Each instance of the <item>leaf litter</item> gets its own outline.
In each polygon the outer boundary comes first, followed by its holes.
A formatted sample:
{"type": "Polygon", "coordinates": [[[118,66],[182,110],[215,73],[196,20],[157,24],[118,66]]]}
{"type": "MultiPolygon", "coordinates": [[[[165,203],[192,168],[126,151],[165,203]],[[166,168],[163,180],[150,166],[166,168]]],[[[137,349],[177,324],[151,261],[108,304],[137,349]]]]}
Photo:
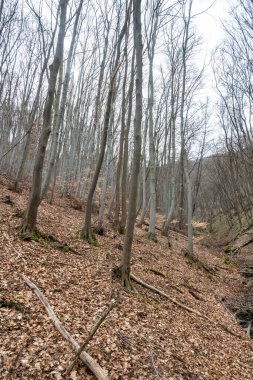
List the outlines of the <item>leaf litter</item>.
{"type": "MultiPolygon", "coordinates": [[[[73,355],[71,347],[56,330],[47,315],[43,306],[21,278],[22,273],[29,277],[39,288],[47,298],[61,322],[80,344],[84,341],[92,327],[112,298],[118,295],[118,303],[85,349],[105,369],[112,380],[142,379],[185,380],[242,380],[252,379],[253,367],[253,346],[223,302],[241,287],[242,277],[236,268],[224,266],[224,254],[197,244],[194,263],[183,255],[186,240],[184,236],[170,231],[170,245],[167,238],[158,235],[158,243],[148,241],[146,230],[136,227],[133,246],[132,265],[133,273],[147,283],[160,289],[187,306],[231,329],[238,337],[231,335],[198,316],[187,312],[163,297],[133,282],[134,291],[130,293],[123,290],[119,282],[112,275],[112,269],[120,264],[122,251],[115,247],[123,246],[123,236],[115,234],[109,220],[105,222],[106,235],[97,237],[100,246],[94,248],[78,237],[83,224],[84,213],[71,208],[58,196],[53,206],[43,201],[39,210],[38,227],[44,234],[52,235],[78,253],[58,249],[56,245],[44,238],[33,241],[24,241],[19,238],[18,229],[21,221],[15,213],[15,206],[24,210],[27,200],[27,192],[11,193],[5,185],[0,185],[2,197],[10,197],[13,204],[0,202],[0,258],[1,262],[0,275],[0,379],[64,379],[64,372],[73,355]],[[212,269],[209,274],[203,267],[212,269]]],[[[95,379],[80,361],[71,374],[72,380],[95,379]]]]}

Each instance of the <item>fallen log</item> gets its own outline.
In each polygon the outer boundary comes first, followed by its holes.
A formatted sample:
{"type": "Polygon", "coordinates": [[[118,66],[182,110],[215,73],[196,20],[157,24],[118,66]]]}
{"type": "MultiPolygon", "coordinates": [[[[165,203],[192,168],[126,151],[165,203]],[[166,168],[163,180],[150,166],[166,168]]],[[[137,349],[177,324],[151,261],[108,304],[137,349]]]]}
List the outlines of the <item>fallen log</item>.
{"type": "MultiPolygon", "coordinates": [[[[77,352],[80,348],[79,344],[76,341],[66,329],[63,325],[59,320],[51,306],[46,298],[39,289],[29,278],[22,274],[23,281],[24,280],[28,286],[32,289],[44,306],[55,327],[66,340],[72,345],[73,349],[77,352]]],[[[96,360],[91,357],[87,352],[83,351],[80,355],[80,358],[83,362],[89,369],[93,373],[97,380],[110,380],[105,370],[98,364],[96,360]]]]}
{"type": "Polygon", "coordinates": [[[250,238],[245,242],[238,246],[233,247],[232,251],[233,253],[237,253],[240,252],[241,248],[243,248],[247,246],[252,243],[253,243],[253,237],[250,238]]]}
{"type": "Polygon", "coordinates": [[[224,331],[240,339],[246,339],[248,342],[248,338],[244,337],[235,333],[225,326],[217,321],[213,320],[200,312],[198,310],[194,309],[191,308],[178,301],[161,290],[143,281],[133,274],[130,274],[130,278],[139,284],[146,288],[151,290],[156,293],[166,298],[172,302],[172,303],[189,312],[198,316],[207,321],[213,325],[220,328],[224,331]]]}

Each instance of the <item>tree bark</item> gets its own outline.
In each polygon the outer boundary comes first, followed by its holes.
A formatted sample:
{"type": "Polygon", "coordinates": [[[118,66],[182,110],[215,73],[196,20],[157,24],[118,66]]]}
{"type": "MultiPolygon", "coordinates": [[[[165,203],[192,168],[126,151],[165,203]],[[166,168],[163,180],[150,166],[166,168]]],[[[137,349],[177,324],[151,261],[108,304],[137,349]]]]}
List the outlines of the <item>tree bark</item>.
{"type": "Polygon", "coordinates": [[[116,57],[115,61],[114,66],[110,80],[105,114],[104,125],[102,133],[102,137],[99,155],[94,174],[91,185],[89,191],[87,200],[85,218],[85,224],[81,232],[81,237],[88,240],[88,241],[92,241],[93,237],[92,233],[91,224],[92,203],[97,184],[104,157],[106,147],[109,123],[111,111],[111,106],[113,97],[114,89],[114,85],[117,74],[122,61],[120,63],[121,43],[126,31],[129,18],[130,5],[126,13],[126,17],[117,42],[117,46],[116,57]]]}
{"type": "Polygon", "coordinates": [[[51,133],[51,126],[52,108],[54,99],[54,95],[59,68],[62,62],[63,56],[64,42],[66,22],[66,17],[68,0],[60,0],[60,23],[57,42],[56,50],[53,62],[50,66],[50,73],[48,91],[43,114],[43,124],[39,142],[38,149],[36,154],[33,172],[32,186],[29,198],[27,211],[22,223],[22,231],[30,231],[34,230],[37,218],[38,208],[41,202],[41,196],[42,174],[46,149],[50,133],[51,133]]]}
{"type": "MultiPolygon", "coordinates": [[[[115,204],[114,223],[114,227],[120,231],[119,227],[120,213],[120,208],[121,204],[120,199],[120,193],[121,177],[122,171],[123,151],[123,147],[125,134],[126,122],[125,117],[126,119],[126,85],[128,65],[127,62],[127,46],[125,46],[125,71],[124,75],[122,91],[121,116],[121,127],[119,147],[118,160],[116,172],[116,179],[115,183],[116,187],[115,192],[116,190],[115,199],[115,204]]],[[[127,38],[126,40],[126,45],[127,43],[127,38]]]]}
{"type": "Polygon", "coordinates": [[[83,3],[84,0],[80,0],[78,8],[76,14],[72,37],[67,60],[66,71],[63,86],[61,100],[59,110],[57,115],[55,128],[52,141],[52,145],[49,164],[46,176],[42,187],[41,198],[43,198],[48,188],[51,178],[53,168],[55,164],[57,151],[58,143],[59,130],[64,118],[68,92],[71,72],[75,44],[76,40],[78,24],[80,16],[83,3]]]}
{"type": "Polygon", "coordinates": [[[133,238],[134,228],[136,213],[136,205],[139,173],[141,152],[141,135],[142,113],[142,51],[143,47],[142,45],[141,10],[141,0],[133,0],[134,45],[135,46],[136,62],[136,91],[135,110],[134,133],[134,148],[131,179],[127,223],[126,232],[123,251],[121,272],[122,278],[122,285],[127,288],[130,288],[131,253],[133,238]]]}
{"type": "Polygon", "coordinates": [[[132,113],[133,93],[134,84],[135,56],[135,50],[133,49],[132,61],[131,66],[131,71],[130,82],[128,92],[128,106],[127,121],[125,130],[124,143],[123,163],[122,174],[122,185],[121,183],[122,191],[122,211],[120,223],[120,227],[121,229],[125,229],[126,224],[126,220],[127,214],[126,216],[127,203],[126,205],[127,197],[127,188],[128,166],[128,160],[129,138],[129,133],[131,122],[132,113]]]}

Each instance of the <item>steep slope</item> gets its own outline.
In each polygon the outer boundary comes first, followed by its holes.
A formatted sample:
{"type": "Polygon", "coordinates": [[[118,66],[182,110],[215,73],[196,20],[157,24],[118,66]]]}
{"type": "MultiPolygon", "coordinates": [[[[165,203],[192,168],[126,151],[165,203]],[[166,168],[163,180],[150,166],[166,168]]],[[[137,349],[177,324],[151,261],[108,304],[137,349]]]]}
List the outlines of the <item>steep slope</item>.
{"type": "MultiPolygon", "coordinates": [[[[115,234],[107,221],[105,236],[98,237],[99,247],[90,246],[79,238],[79,232],[83,224],[84,213],[73,209],[58,198],[54,206],[43,202],[40,210],[38,228],[46,235],[31,241],[21,241],[18,235],[19,217],[17,208],[24,209],[27,199],[27,193],[16,194],[9,191],[6,186],[1,185],[0,215],[1,219],[0,245],[1,269],[0,296],[1,340],[0,371],[2,379],[63,379],[66,366],[72,355],[71,347],[54,328],[43,306],[23,280],[20,274],[25,273],[43,292],[63,324],[80,343],[84,340],[92,326],[112,297],[118,297],[118,303],[86,349],[107,371],[110,379],[216,380],[231,380],[252,379],[253,367],[253,345],[224,304],[240,289],[243,279],[234,266],[225,264],[223,254],[197,245],[195,262],[184,255],[185,237],[171,231],[170,242],[160,235],[158,243],[150,242],[144,229],[137,228],[133,247],[132,270],[140,278],[158,288],[185,305],[199,312],[202,316],[191,313],[172,303],[167,299],[133,282],[135,292],[129,293],[124,291],[113,274],[113,268],[119,265],[122,251],[123,237],[115,234]],[[221,328],[220,323],[230,330],[233,334],[221,328]],[[217,322],[213,325],[206,317],[217,322]],[[58,240],[53,241],[52,235],[58,240]]],[[[72,372],[72,379],[94,379],[84,366],[80,365],[72,372]]]]}

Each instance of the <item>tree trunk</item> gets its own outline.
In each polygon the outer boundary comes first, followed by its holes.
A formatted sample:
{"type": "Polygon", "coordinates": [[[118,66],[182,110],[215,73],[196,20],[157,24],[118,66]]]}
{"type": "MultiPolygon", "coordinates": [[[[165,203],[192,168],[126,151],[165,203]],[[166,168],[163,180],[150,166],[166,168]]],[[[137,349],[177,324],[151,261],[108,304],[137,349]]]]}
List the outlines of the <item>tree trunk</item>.
{"type": "Polygon", "coordinates": [[[122,270],[122,285],[128,289],[130,286],[130,275],[131,263],[130,263],[134,229],[136,213],[136,206],[138,183],[138,179],[140,166],[141,148],[141,135],[142,113],[142,43],[141,20],[141,0],[133,0],[133,11],[134,33],[134,42],[136,58],[136,93],[135,110],[134,133],[134,149],[132,166],[132,170],[128,212],[126,233],[124,243],[121,272],[122,270]]]}
{"type": "Polygon", "coordinates": [[[23,231],[30,231],[34,230],[36,222],[38,209],[41,201],[41,195],[42,173],[46,149],[51,129],[51,124],[52,108],[54,99],[54,95],[59,68],[62,62],[63,56],[64,42],[66,21],[66,17],[68,0],[60,0],[60,23],[57,42],[56,50],[53,62],[50,67],[50,71],[48,91],[43,114],[43,124],[39,142],[38,149],[36,154],[33,172],[32,186],[29,198],[28,206],[25,217],[22,223],[22,227],[23,231]]]}
{"type": "Polygon", "coordinates": [[[185,151],[184,156],[184,171],[186,180],[187,190],[187,213],[188,233],[188,251],[192,256],[193,254],[193,235],[192,218],[193,214],[192,195],[192,187],[187,162],[187,156],[185,151]]]}
{"type": "Polygon", "coordinates": [[[105,114],[104,125],[102,133],[102,137],[100,151],[94,174],[88,195],[86,207],[85,222],[84,227],[81,232],[81,237],[89,241],[93,241],[93,237],[91,227],[91,222],[92,202],[103,161],[106,147],[108,131],[111,109],[111,105],[113,97],[115,80],[118,71],[121,64],[120,59],[120,53],[121,43],[127,28],[127,25],[129,17],[129,10],[128,8],[126,15],[125,21],[119,36],[117,43],[117,49],[115,62],[110,81],[105,114]]]}
{"type": "Polygon", "coordinates": [[[142,209],[141,213],[139,226],[141,227],[145,220],[145,217],[147,209],[146,204],[147,204],[146,187],[146,146],[147,132],[148,122],[148,118],[146,117],[145,123],[144,136],[142,150],[142,157],[143,161],[142,166],[142,209]]]}
{"type": "MultiPolygon", "coordinates": [[[[80,0],[78,8],[76,14],[72,37],[67,60],[66,71],[63,86],[61,100],[59,110],[57,115],[55,127],[53,135],[51,152],[49,164],[46,176],[42,187],[41,198],[43,198],[48,188],[51,178],[53,168],[55,164],[57,151],[58,143],[59,130],[64,118],[68,92],[71,72],[75,44],[76,40],[78,24],[83,3],[84,0],[80,0]]],[[[60,89],[61,87],[61,83],[59,83],[60,89]]]]}
{"type": "Polygon", "coordinates": [[[148,117],[149,139],[149,176],[150,198],[150,217],[148,235],[150,239],[156,241],[156,234],[155,230],[156,218],[156,164],[155,147],[154,124],[153,118],[154,96],[153,64],[155,49],[156,40],[158,27],[159,9],[159,1],[153,11],[152,9],[151,20],[151,27],[150,34],[147,38],[148,42],[148,49],[149,69],[148,92],[148,117]]]}
{"type": "Polygon", "coordinates": [[[130,82],[128,92],[128,108],[127,121],[125,130],[124,143],[123,163],[122,174],[122,182],[121,186],[122,188],[122,212],[121,216],[120,227],[122,230],[125,229],[126,223],[126,212],[127,188],[128,166],[128,160],[129,138],[129,132],[131,123],[132,111],[133,96],[134,80],[134,76],[135,64],[134,66],[135,58],[135,50],[133,49],[132,61],[131,66],[131,71],[130,82]]]}
{"type": "MultiPolygon", "coordinates": [[[[119,230],[120,233],[121,231],[120,227],[119,229],[120,207],[121,203],[120,202],[120,193],[121,177],[122,171],[123,151],[123,147],[125,134],[126,122],[125,124],[126,110],[126,94],[126,85],[128,65],[127,62],[127,47],[125,47],[125,71],[124,75],[122,91],[121,116],[121,129],[120,136],[118,160],[116,174],[116,182],[115,180],[116,187],[115,204],[114,223],[114,227],[119,230]]],[[[126,40],[126,45],[127,43],[127,38],[126,40]]]]}
{"type": "Polygon", "coordinates": [[[181,203],[183,199],[183,177],[185,177],[187,185],[188,219],[188,249],[190,254],[193,254],[192,233],[192,194],[191,183],[189,174],[187,166],[187,153],[185,144],[185,132],[186,122],[184,112],[185,108],[186,86],[186,76],[187,70],[186,61],[187,57],[186,57],[189,38],[189,28],[191,17],[191,11],[193,0],[190,0],[187,19],[184,19],[185,24],[184,35],[182,50],[183,67],[182,80],[182,91],[181,95],[180,116],[180,124],[181,146],[181,177],[181,203]]]}

